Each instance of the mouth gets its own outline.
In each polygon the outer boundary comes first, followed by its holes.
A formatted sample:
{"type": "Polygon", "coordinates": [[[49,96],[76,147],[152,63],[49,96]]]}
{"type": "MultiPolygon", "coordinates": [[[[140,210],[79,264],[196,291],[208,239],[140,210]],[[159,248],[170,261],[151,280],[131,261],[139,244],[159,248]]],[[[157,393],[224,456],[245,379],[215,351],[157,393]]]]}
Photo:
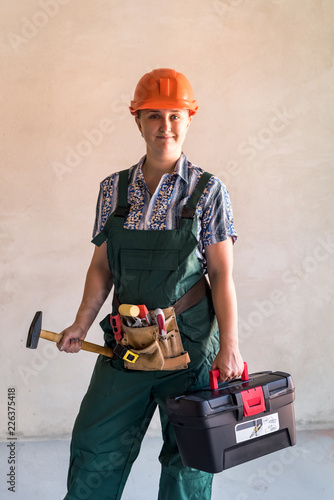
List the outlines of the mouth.
{"type": "Polygon", "coordinates": [[[175,137],[173,136],[157,136],[158,139],[163,140],[167,140],[172,139],[175,137]]]}

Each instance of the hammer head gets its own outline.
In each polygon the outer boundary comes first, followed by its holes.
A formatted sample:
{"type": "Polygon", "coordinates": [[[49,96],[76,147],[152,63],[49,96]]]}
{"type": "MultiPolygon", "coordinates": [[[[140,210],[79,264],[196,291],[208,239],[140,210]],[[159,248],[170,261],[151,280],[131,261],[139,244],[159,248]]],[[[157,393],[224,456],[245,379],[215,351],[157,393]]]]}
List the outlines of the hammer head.
{"type": "Polygon", "coordinates": [[[41,331],[42,317],[42,311],[37,311],[30,326],[27,338],[26,347],[32,349],[36,349],[37,347],[40,336],[41,331]]]}

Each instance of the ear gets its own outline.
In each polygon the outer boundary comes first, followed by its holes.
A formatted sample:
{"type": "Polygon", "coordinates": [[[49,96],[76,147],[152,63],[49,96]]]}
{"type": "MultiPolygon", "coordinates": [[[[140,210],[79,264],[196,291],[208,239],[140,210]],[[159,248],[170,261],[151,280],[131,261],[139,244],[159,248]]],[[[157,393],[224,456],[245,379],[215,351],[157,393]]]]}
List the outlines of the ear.
{"type": "Polygon", "coordinates": [[[137,115],[135,118],[136,123],[141,134],[142,134],[142,129],[141,125],[140,120],[137,115]]]}

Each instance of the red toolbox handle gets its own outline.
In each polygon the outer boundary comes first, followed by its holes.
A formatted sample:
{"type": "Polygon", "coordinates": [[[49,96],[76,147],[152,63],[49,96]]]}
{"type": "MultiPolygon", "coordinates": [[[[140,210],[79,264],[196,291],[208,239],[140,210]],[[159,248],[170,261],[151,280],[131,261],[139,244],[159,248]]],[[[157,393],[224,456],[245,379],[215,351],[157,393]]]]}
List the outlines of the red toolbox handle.
{"type": "MultiPolygon", "coordinates": [[[[216,370],[210,370],[209,373],[210,386],[211,390],[217,390],[218,388],[218,379],[220,374],[219,369],[214,369],[216,370]]],[[[245,381],[249,380],[248,371],[248,367],[247,362],[244,362],[244,370],[241,376],[241,381],[245,381]]]]}

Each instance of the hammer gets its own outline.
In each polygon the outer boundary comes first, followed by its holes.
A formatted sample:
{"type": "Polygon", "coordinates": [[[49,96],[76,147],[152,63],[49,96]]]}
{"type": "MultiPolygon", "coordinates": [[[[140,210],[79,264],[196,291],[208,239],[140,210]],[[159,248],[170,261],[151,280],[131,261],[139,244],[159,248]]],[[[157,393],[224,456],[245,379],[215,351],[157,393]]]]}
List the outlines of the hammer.
{"type": "MultiPolygon", "coordinates": [[[[26,347],[32,349],[36,349],[39,341],[40,337],[44,339],[58,343],[62,339],[63,335],[41,329],[42,317],[42,311],[37,311],[30,326],[27,338],[26,347]]],[[[87,351],[92,352],[106,356],[112,358],[114,355],[113,351],[111,348],[94,344],[86,341],[81,341],[81,348],[87,351]]]]}

